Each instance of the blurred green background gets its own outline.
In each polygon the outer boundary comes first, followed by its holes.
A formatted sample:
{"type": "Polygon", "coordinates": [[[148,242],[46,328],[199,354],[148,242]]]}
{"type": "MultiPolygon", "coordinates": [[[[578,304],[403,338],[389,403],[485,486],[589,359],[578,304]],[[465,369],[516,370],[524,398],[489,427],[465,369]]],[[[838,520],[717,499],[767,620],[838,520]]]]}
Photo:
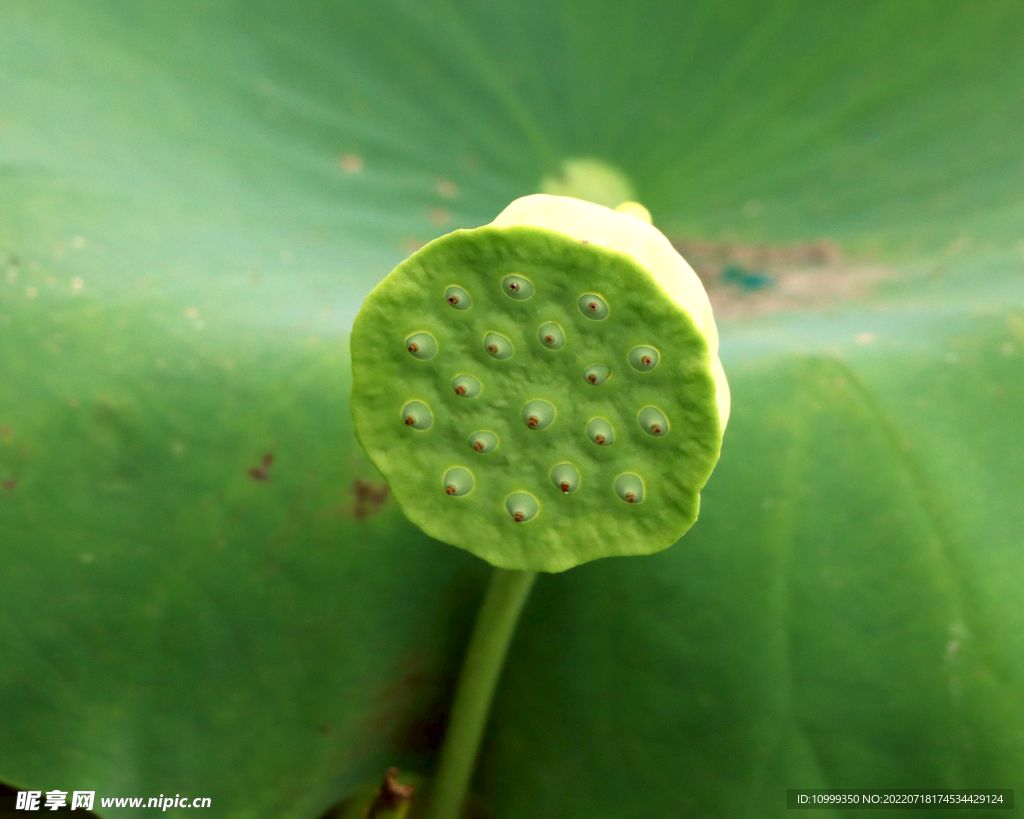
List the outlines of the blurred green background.
{"type": "Polygon", "coordinates": [[[1024,8],[1017,2],[606,2],[574,0],[321,2],[0,0],[0,782],[27,789],[96,790],[98,796],[209,795],[216,817],[316,817],[394,764],[430,773],[455,673],[489,568],[472,556],[424,538],[386,497],[350,432],[347,335],[363,297],[408,253],[449,229],[478,226],[581,156],[617,167],[709,285],[735,403],[720,462],[703,495],[701,520],[681,542],[654,557],[604,560],[539,580],[512,648],[474,786],[496,819],[784,816],[786,788],[1024,788],[1024,48],[1024,8]]]}

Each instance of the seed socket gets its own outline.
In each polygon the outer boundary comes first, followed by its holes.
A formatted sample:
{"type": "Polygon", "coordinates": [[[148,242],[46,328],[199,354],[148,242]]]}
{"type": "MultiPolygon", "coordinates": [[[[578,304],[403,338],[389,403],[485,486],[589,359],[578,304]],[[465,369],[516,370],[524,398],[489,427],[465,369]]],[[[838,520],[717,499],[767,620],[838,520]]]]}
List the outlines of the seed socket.
{"type": "Polygon", "coordinates": [[[539,509],[539,505],[537,501],[531,494],[523,492],[516,492],[507,497],[505,507],[515,523],[528,521],[537,515],[539,509]]]}
{"type": "Polygon", "coordinates": [[[585,294],[578,299],[578,306],[581,313],[585,316],[593,320],[601,320],[607,317],[609,310],[607,303],[600,297],[594,294],[585,294]]]}
{"type": "Polygon", "coordinates": [[[455,377],[452,382],[452,386],[453,390],[457,396],[468,398],[473,398],[480,394],[482,387],[481,382],[477,379],[469,375],[463,374],[455,377]]]}
{"type": "Polygon", "coordinates": [[[637,370],[641,372],[648,372],[658,365],[659,355],[657,351],[651,347],[639,346],[632,349],[628,355],[629,363],[637,370]]]}
{"type": "Polygon", "coordinates": [[[545,429],[552,423],[555,417],[555,407],[547,401],[539,400],[528,401],[523,407],[521,414],[522,420],[530,429],[537,430],[545,429]]]}
{"type": "Polygon", "coordinates": [[[448,304],[452,307],[458,310],[468,310],[472,303],[468,293],[463,288],[456,286],[449,286],[445,292],[445,297],[448,304]]]}
{"type": "Polygon", "coordinates": [[[428,407],[423,403],[419,401],[410,401],[405,404],[402,409],[402,417],[404,424],[418,430],[427,430],[432,424],[432,416],[428,407]]]}
{"type": "Polygon", "coordinates": [[[444,492],[450,496],[462,496],[467,494],[473,489],[475,481],[471,472],[465,468],[459,467],[454,467],[445,472],[443,479],[444,492]]]}
{"type": "Polygon", "coordinates": [[[565,339],[563,329],[557,324],[553,322],[548,322],[541,326],[538,332],[538,337],[544,347],[553,350],[561,349],[565,343],[565,339]]]}
{"type": "Polygon", "coordinates": [[[600,446],[611,446],[614,442],[614,432],[612,427],[608,421],[602,418],[594,418],[588,424],[586,430],[588,437],[596,444],[600,446]]]}
{"type": "Polygon", "coordinates": [[[584,370],[584,375],[587,382],[592,385],[601,385],[610,377],[610,368],[604,365],[593,365],[584,370]]]}
{"type": "Polygon", "coordinates": [[[642,429],[649,434],[655,437],[661,437],[665,435],[669,432],[669,425],[666,416],[656,407],[649,406],[642,409],[638,415],[638,421],[642,429]]]}
{"type": "Polygon", "coordinates": [[[614,488],[617,495],[626,502],[632,504],[642,502],[644,495],[644,486],[642,481],[637,475],[629,473],[623,473],[616,478],[614,488]]]}
{"type": "Polygon", "coordinates": [[[484,430],[473,433],[469,438],[469,442],[474,451],[483,454],[489,453],[498,447],[498,437],[492,432],[484,430]]]}
{"type": "Polygon", "coordinates": [[[564,493],[567,494],[577,489],[580,483],[580,475],[578,471],[572,464],[566,463],[560,463],[551,470],[550,477],[553,484],[564,493]]]}
{"type": "Polygon", "coordinates": [[[522,301],[530,298],[534,292],[534,286],[530,281],[520,276],[511,275],[504,278],[502,282],[502,288],[505,293],[513,299],[522,301]]]}
{"type": "Polygon", "coordinates": [[[421,332],[409,336],[405,341],[406,348],[413,357],[422,360],[427,360],[431,358],[436,354],[437,348],[437,343],[431,335],[421,332]]]}

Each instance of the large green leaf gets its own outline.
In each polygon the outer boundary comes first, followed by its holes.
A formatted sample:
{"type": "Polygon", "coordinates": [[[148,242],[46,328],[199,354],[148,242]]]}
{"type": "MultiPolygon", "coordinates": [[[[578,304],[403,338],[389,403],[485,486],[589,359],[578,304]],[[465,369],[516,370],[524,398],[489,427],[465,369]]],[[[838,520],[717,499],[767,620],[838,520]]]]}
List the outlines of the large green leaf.
{"type": "Polygon", "coordinates": [[[733,388],[734,414],[695,529],[673,548],[653,557],[606,560],[539,581],[512,650],[476,783],[495,817],[781,816],[787,787],[1024,787],[1024,508],[1019,501],[1024,462],[1023,108],[1024,17],[1019,4],[610,2],[248,3],[4,0],[0,12],[0,384],[0,781],[40,789],[94,789],[106,796],[210,795],[216,816],[312,817],[394,763],[425,768],[486,572],[479,560],[425,538],[377,494],[376,476],[350,434],[347,334],[363,296],[414,247],[451,228],[483,224],[571,157],[595,156],[622,169],[661,227],[716,275],[725,258],[761,258],[777,287],[750,293],[719,284],[723,360],[733,388]],[[828,239],[847,259],[803,270],[764,249],[828,239]],[[848,283],[875,281],[870,298],[839,304],[848,283]],[[789,295],[787,280],[809,286],[818,299],[789,295]]]}

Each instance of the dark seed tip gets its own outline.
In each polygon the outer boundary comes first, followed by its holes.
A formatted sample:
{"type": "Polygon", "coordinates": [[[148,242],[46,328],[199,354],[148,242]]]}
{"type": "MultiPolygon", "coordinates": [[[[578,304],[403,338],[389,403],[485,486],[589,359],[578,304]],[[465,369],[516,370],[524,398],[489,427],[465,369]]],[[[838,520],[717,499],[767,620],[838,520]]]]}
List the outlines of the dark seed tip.
{"type": "Polygon", "coordinates": [[[596,311],[599,309],[599,305],[595,302],[590,302],[588,306],[592,311],[596,311]]]}
{"type": "Polygon", "coordinates": [[[524,513],[520,512],[516,512],[513,517],[516,522],[522,522],[525,516],[524,513]]]}
{"type": "Polygon", "coordinates": [[[562,482],[560,485],[561,490],[565,493],[568,493],[570,490],[570,484],[567,482],[562,482]]]}
{"type": "Polygon", "coordinates": [[[453,485],[448,485],[446,488],[446,494],[450,495],[454,495],[456,491],[456,487],[453,485]]]}
{"type": "Polygon", "coordinates": [[[597,377],[594,373],[587,377],[591,384],[596,384],[597,380],[597,377]]]}
{"type": "Polygon", "coordinates": [[[472,445],[476,451],[482,451],[484,448],[484,444],[479,441],[472,445]]]}
{"type": "Polygon", "coordinates": [[[458,304],[458,300],[459,301],[458,297],[453,295],[454,296],[449,296],[447,300],[449,304],[454,305],[458,304]]]}
{"type": "Polygon", "coordinates": [[[660,425],[654,423],[651,427],[651,431],[656,435],[658,435],[661,433],[661,429],[660,425]]]}
{"type": "Polygon", "coordinates": [[[539,422],[537,416],[531,416],[528,420],[528,426],[532,428],[536,427],[539,422]]]}
{"type": "Polygon", "coordinates": [[[418,351],[419,347],[416,343],[413,343],[408,346],[408,350],[410,353],[414,353],[418,351]]]}
{"type": "Polygon", "coordinates": [[[626,501],[629,503],[634,503],[636,497],[634,493],[627,493],[626,496],[626,501]]]}
{"type": "Polygon", "coordinates": [[[554,337],[550,335],[546,335],[544,339],[546,343],[550,344],[555,342],[554,341],[554,337]]]}
{"type": "Polygon", "coordinates": [[[466,387],[461,385],[455,388],[455,393],[460,396],[466,394],[466,387]]]}
{"type": "Polygon", "coordinates": [[[652,360],[649,356],[643,356],[641,360],[642,360],[642,362],[645,366],[649,366],[651,364],[652,360]]]}
{"type": "Polygon", "coordinates": [[[487,347],[488,352],[492,353],[492,354],[497,352],[498,350],[497,346],[492,344],[487,347]]]}
{"type": "Polygon", "coordinates": [[[414,425],[416,421],[415,417],[409,416],[405,418],[405,424],[408,425],[414,425]]]}
{"type": "Polygon", "coordinates": [[[597,444],[602,446],[605,442],[605,436],[601,435],[597,435],[595,438],[597,444]]]}
{"type": "Polygon", "coordinates": [[[509,289],[513,291],[518,291],[520,287],[520,286],[517,282],[513,282],[509,284],[509,289]]]}

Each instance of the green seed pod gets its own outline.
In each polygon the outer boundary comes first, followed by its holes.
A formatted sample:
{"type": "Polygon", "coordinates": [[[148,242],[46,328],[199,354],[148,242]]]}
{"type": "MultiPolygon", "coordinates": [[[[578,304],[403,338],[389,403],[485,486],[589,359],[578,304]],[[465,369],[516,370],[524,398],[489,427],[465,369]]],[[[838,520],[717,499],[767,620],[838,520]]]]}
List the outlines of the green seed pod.
{"type": "Polygon", "coordinates": [[[620,498],[628,503],[639,503],[643,500],[644,494],[644,486],[642,480],[636,475],[627,473],[618,476],[615,481],[614,488],[616,493],[620,498]]]}
{"type": "Polygon", "coordinates": [[[422,360],[427,360],[432,358],[437,352],[437,345],[435,339],[427,333],[420,332],[409,336],[405,341],[406,348],[411,355],[416,358],[422,360]]]}
{"type": "Polygon", "coordinates": [[[611,446],[614,442],[614,431],[610,423],[606,420],[602,418],[594,418],[587,424],[586,431],[587,435],[592,442],[600,446],[611,446]]]}
{"type": "Polygon", "coordinates": [[[485,349],[492,359],[503,360],[510,358],[513,353],[513,347],[511,341],[506,337],[496,333],[488,333],[485,337],[484,341],[485,349]]]}
{"type": "Polygon", "coordinates": [[[633,368],[641,372],[649,372],[658,364],[659,356],[658,352],[654,348],[643,346],[633,347],[628,356],[629,362],[633,368]]]}
{"type": "Polygon", "coordinates": [[[642,429],[649,434],[656,437],[661,437],[668,434],[669,428],[668,422],[664,414],[657,408],[648,406],[642,409],[638,416],[638,421],[642,429]]]}
{"type": "Polygon", "coordinates": [[[467,494],[474,488],[474,477],[470,471],[461,467],[455,467],[446,471],[443,477],[442,483],[442,487],[447,495],[454,496],[462,496],[467,494]]]}
{"type": "Polygon", "coordinates": [[[575,491],[579,486],[580,482],[580,475],[577,469],[569,463],[562,463],[557,465],[551,470],[550,477],[552,482],[559,490],[565,494],[575,491]]]}
{"type": "Polygon", "coordinates": [[[557,324],[553,322],[548,322],[541,326],[538,332],[538,337],[542,345],[548,349],[555,350],[561,349],[565,343],[565,338],[563,329],[557,324]]]}
{"type": "Polygon", "coordinates": [[[521,412],[521,416],[523,421],[530,430],[541,430],[546,428],[551,425],[555,417],[555,407],[549,402],[542,400],[533,400],[524,405],[521,412]]]}
{"type": "Polygon", "coordinates": [[[608,317],[609,309],[607,303],[599,296],[592,294],[585,294],[578,299],[578,306],[581,313],[588,318],[594,320],[602,320],[608,317]]]}
{"type": "Polygon", "coordinates": [[[515,522],[525,522],[534,518],[537,514],[539,510],[539,505],[536,499],[531,494],[523,492],[518,492],[510,495],[506,500],[505,506],[508,513],[515,522]]]}
{"type": "Polygon", "coordinates": [[[522,301],[529,299],[534,294],[534,286],[530,281],[520,276],[508,276],[502,280],[502,290],[509,296],[514,299],[522,301]]]}
{"type": "Polygon", "coordinates": [[[370,293],[354,323],[351,341],[353,429],[407,517],[432,537],[463,548],[507,569],[558,571],[601,557],[654,553],[676,542],[696,521],[700,493],[717,460],[729,411],[728,386],[718,358],[717,330],[701,283],[663,235],[637,217],[571,198],[536,195],[513,202],[491,225],[441,236],[405,260],[370,293]],[[471,467],[472,489],[449,504],[437,499],[455,480],[444,481],[451,470],[471,467]],[[435,341],[436,351],[428,364],[402,344],[422,332],[435,341]],[[504,361],[485,348],[492,334],[507,341],[514,354],[504,361]],[[517,278],[536,287],[527,300],[503,285],[517,278]],[[395,423],[381,423],[391,406],[402,410],[395,423]],[[598,385],[588,375],[614,375],[598,385]],[[642,347],[639,368],[629,356],[642,347]],[[648,370],[641,356],[653,352],[648,370]]]}
{"type": "Polygon", "coordinates": [[[467,310],[472,306],[472,301],[469,295],[463,288],[456,286],[448,286],[445,291],[445,298],[448,304],[455,309],[460,310],[467,310]]]}
{"type": "Polygon", "coordinates": [[[473,376],[462,374],[457,376],[452,380],[451,385],[454,392],[457,396],[465,398],[474,398],[479,395],[482,389],[481,382],[473,376]]]}
{"type": "Polygon", "coordinates": [[[487,431],[479,431],[472,434],[469,438],[469,443],[474,451],[482,454],[489,453],[498,447],[498,438],[493,432],[487,431]]]}
{"type": "Polygon", "coordinates": [[[426,405],[418,401],[412,401],[405,404],[402,409],[402,419],[405,425],[414,429],[421,430],[426,430],[432,426],[433,420],[430,410],[426,405]]]}
{"type": "Polygon", "coordinates": [[[597,386],[606,382],[610,375],[610,368],[604,365],[592,365],[584,371],[584,377],[587,383],[597,386]]]}

